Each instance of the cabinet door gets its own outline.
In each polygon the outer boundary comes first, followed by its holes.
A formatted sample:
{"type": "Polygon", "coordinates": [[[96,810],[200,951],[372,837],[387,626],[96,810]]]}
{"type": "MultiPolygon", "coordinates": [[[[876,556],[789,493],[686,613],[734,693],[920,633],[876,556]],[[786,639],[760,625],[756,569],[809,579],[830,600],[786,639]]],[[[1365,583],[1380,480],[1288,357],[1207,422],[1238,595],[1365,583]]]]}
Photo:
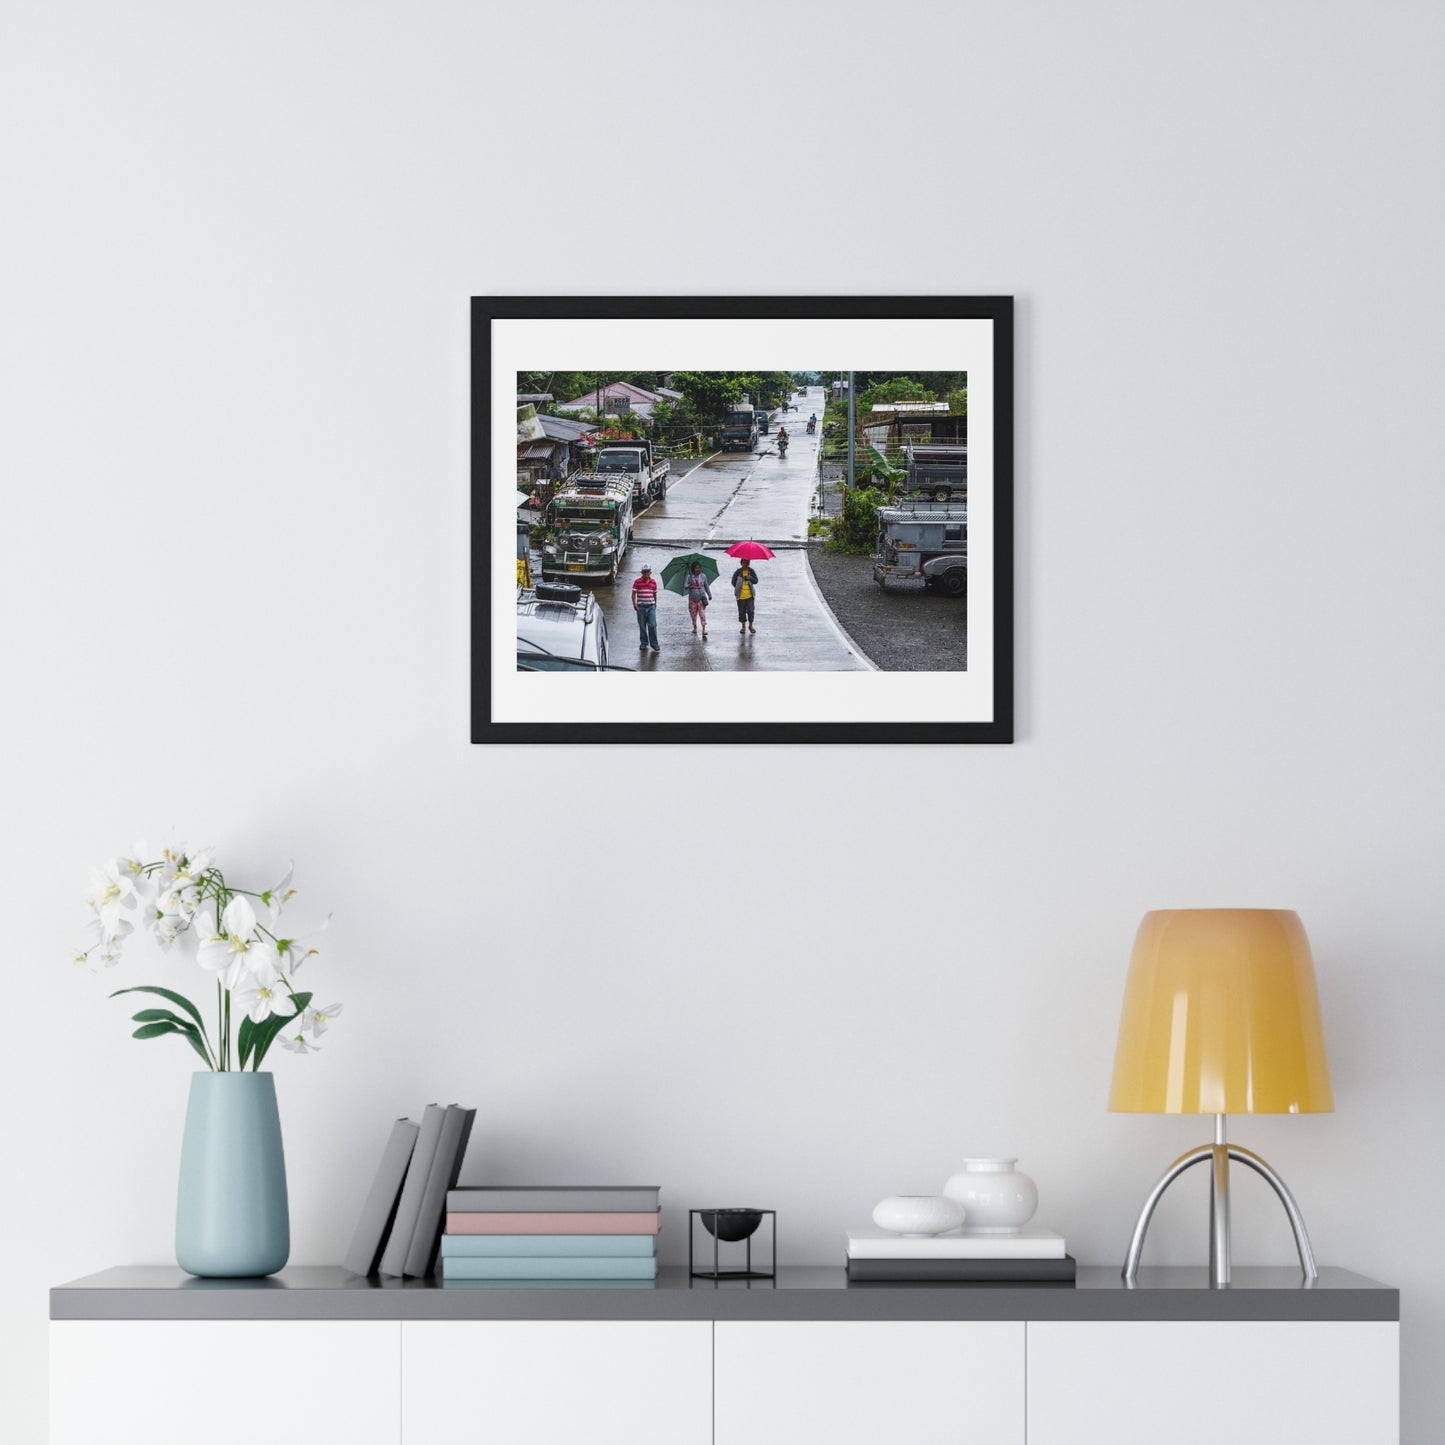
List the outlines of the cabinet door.
{"type": "Polygon", "coordinates": [[[1250,1445],[1399,1445],[1398,1324],[1391,1322],[1116,1322],[1028,1324],[1028,1443],[1032,1445],[1212,1445],[1225,1440],[1250,1445]]]}
{"type": "Polygon", "coordinates": [[[893,1445],[906,1440],[928,1441],[932,1445],[1025,1445],[1025,1326],[1019,1322],[718,1322],[715,1326],[715,1445],[893,1445]]]}
{"type": "Polygon", "coordinates": [[[711,1445],[711,1323],[707,1321],[410,1321],[403,1324],[403,1445],[655,1445],[711,1445]]]}
{"type": "Polygon", "coordinates": [[[343,1440],[349,1445],[400,1445],[400,1325],[395,1321],[206,1321],[57,1321],[50,1324],[51,1445],[312,1445],[343,1440]]]}

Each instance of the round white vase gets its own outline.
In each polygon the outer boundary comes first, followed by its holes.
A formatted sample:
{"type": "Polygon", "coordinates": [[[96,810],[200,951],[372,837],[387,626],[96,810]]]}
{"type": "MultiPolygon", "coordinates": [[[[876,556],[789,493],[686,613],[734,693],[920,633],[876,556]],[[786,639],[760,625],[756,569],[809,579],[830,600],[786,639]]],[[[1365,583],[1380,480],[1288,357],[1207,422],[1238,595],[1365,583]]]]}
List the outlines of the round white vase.
{"type": "Polygon", "coordinates": [[[878,1228],[909,1237],[931,1236],[959,1227],[964,1221],[966,1212],[963,1206],[943,1196],[891,1196],[881,1201],[873,1210],[873,1219],[878,1228]]]}
{"type": "Polygon", "coordinates": [[[970,1158],[963,1161],[963,1170],[949,1178],[944,1188],[945,1195],[965,1208],[967,1216],[964,1232],[968,1234],[1016,1234],[1034,1216],[1038,1201],[1037,1189],[1032,1179],[1015,1169],[1017,1158],[970,1158]]]}

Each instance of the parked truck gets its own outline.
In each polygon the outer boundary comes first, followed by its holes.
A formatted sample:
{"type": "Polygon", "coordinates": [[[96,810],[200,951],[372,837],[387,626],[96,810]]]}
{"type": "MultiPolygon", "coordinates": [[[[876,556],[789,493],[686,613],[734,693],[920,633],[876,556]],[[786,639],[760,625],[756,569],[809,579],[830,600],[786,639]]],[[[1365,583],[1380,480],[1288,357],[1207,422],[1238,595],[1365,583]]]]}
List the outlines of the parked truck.
{"type": "Polygon", "coordinates": [[[905,453],[906,477],[901,494],[915,494],[938,502],[967,501],[967,446],[959,444],[912,444],[905,453]]]}
{"type": "Polygon", "coordinates": [[[758,423],[754,407],[747,402],[735,405],[725,418],[721,430],[722,450],[756,450],[758,443],[758,423]]]}
{"type": "Polygon", "coordinates": [[[943,504],[920,501],[911,506],[878,508],[877,516],[879,530],[873,570],[874,578],[886,592],[888,580],[922,580],[926,587],[942,590],[951,596],[964,597],[967,591],[967,522],[966,503],[959,501],[943,504]]]}
{"type": "Polygon", "coordinates": [[[649,439],[638,439],[611,443],[603,443],[598,453],[592,474],[608,478],[624,476],[632,483],[634,508],[640,509],[665,496],[671,463],[649,439]]]}

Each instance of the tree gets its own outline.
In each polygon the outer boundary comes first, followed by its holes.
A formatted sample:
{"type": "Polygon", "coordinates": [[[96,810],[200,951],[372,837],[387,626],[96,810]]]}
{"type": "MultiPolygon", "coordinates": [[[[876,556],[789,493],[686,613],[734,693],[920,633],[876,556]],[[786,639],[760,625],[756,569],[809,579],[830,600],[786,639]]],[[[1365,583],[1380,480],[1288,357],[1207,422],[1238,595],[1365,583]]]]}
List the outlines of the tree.
{"type": "Polygon", "coordinates": [[[711,422],[721,419],[738,397],[748,390],[744,374],[735,372],[698,372],[674,372],[675,389],[680,391],[702,421],[711,422]]]}

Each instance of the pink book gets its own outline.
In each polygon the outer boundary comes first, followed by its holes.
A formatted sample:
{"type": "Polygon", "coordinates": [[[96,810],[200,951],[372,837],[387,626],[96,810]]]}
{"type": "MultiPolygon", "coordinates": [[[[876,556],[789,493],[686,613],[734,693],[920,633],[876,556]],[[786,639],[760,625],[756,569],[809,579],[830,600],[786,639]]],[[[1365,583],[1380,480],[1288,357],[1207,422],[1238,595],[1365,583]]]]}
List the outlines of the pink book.
{"type": "Polygon", "coordinates": [[[575,1212],[553,1213],[523,1212],[502,1213],[449,1212],[446,1217],[446,1233],[451,1234],[489,1234],[506,1235],[529,1234],[621,1234],[654,1235],[659,1232],[660,1211],[645,1212],[575,1212]]]}

